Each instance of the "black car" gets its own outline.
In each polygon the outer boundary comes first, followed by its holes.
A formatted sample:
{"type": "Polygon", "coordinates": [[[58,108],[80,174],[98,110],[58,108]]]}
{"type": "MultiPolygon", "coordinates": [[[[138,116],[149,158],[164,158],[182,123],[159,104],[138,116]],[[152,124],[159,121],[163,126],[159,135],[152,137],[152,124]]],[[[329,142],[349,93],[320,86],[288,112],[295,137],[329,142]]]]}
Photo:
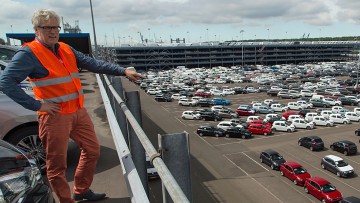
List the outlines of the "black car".
{"type": "Polygon", "coordinates": [[[55,202],[55,201],[52,195],[52,192],[46,181],[42,178],[41,172],[36,164],[35,160],[14,146],[4,141],[0,140],[0,163],[1,167],[0,174],[0,202],[8,202],[27,203],[31,202],[44,203],[55,202]]]}
{"type": "Polygon", "coordinates": [[[303,109],[301,110],[297,113],[303,117],[305,117],[308,112],[312,112],[308,109],[303,109]]]}
{"type": "Polygon", "coordinates": [[[200,126],[197,130],[197,134],[200,136],[216,136],[214,137],[224,136],[225,134],[225,130],[224,130],[220,128],[218,128],[214,126],[206,125],[208,126],[200,126]]]}
{"type": "Polygon", "coordinates": [[[313,107],[319,107],[328,108],[332,106],[328,103],[323,101],[324,100],[316,99],[310,99],[310,103],[313,104],[313,107]]]}
{"type": "Polygon", "coordinates": [[[172,102],[173,100],[174,99],[170,97],[172,96],[165,94],[166,95],[160,94],[156,94],[158,95],[155,95],[154,99],[158,102],[172,102]]]}
{"type": "Polygon", "coordinates": [[[232,89],[235,91],[235,94],[248,94],[247,90],[243,88],[236,88],[232,89]]]}
{"type": "Polygon", "coordinates": [[[348,196],[350,197],[346,197],[341,200],[340,203],[360,203],[360,198],[353,196],[348,196]]]}
{"type": "Polygon", "coordinates": [[[277,95],[279,92],[279,90],[271,89],[267,91],[267,95],[272,96],[277,96],[277,95]]]}
{"type": "Polygon", "coordinates": [[[340,152],[347,156],[347,155],[356,154],[357,154],[357,148],[356,144],[350,141],[344,140],[343,141],[339,141],[335,142],[334,143],[330,145],[330,147],[332,150],[340,152]]]}
{"type": "Polygon", "coordinates": [[[245,129],[247,129],[249,125],[248,121],[247,123],[246,120],[237,118],[232,118],[234,119],[230,119],[231,122],[242,125],[245,129]]]}
{"type": "Polygon", "coordinates": [[[279,153],[274,150],[270,149],[267,149],[260,153],[260,162],[268,165],[274,170],[279,170],[281,165],[282,164],[286,162],[286,161],[279,153]]]}
{"type": "Polygon", "coordinates": [[[216,121],[220,121],[224,119],[221,116],[215,112],[202,112],[204,113],[200,113],[201,116],[204,120],[209,121],[207,120],[216,121]]]}
{"type": "Polygon", "coordinates": [[[298,143],[299,146],[302,146],[308,148],[312,151],[317,150],[323,150],[324,148],[324,144],[323,140],[320,137],[316,136],[304,136],[306,137],[299,138],[298,143]]]}
{"type": "Polygon", "coordinates": [[[350,106],[358,105],[358,102],[356,100],[346,97],[341,97],[337,100],[340,100],[343,105],[352,105],[350,106]]]}
{"type": "Polygon", "coordinates": [[[209,99],[200,99],[198,102],[198,106],[204,107],[208,107],[212,106],[212,101],[209,99]]]}
{"type": "MultiPolygon", "coordinates": [[[[355,135],[360,136],[360,128],[359,128],[355,130],[355,135]]],[[[360,142],[360,141],[359,140],[359,142],[360,142]]]]}
{"type": "Polygon", "coordinates": [[[230,137],[239,137],[245,139],[247,139],[252,137],[252,133],[249,131],[245,129],[237,127],[232,127],[228,128],[225,132],[225,137],[229,138],[230,137]]]}

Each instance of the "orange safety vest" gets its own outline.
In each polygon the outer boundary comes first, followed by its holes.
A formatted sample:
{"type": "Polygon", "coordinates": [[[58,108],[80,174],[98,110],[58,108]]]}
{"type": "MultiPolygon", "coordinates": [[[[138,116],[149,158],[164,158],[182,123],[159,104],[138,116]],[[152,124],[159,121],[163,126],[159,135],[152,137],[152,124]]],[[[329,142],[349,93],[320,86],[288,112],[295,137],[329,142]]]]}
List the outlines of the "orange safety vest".
{"type": "MultiPolygon", "coordinates": [[[[35,79],[28,78],[33,87],[34,94],[36,99],[41,101],[44,103],[57,103],[61,104],[61,111],[58,113],[64,114],[76,112],[79,107],[83,109],[84,98],[83,89],[80,80],[75,55],[69,46],[64,43],[59,42],[60,46],[58,50],[59,56],[57,56],[50,50],[38,41],[36,40],[24,45],[29,47],[44,67],[49,71],[49,75],[43,78],[35,79]]],[[[38,111],[38,114],[47,114],[47,112],[38,111]]]]}

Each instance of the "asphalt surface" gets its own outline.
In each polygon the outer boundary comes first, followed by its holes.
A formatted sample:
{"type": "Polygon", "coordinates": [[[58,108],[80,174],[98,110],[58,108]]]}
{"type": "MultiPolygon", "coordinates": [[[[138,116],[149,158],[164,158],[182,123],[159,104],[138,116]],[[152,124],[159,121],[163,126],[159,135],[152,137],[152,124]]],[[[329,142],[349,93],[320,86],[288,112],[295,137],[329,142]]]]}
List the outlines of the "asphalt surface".
{"type": "MultiPolygon", "coordinates": [[[[154,145],[157,146],[157,134],[176,133],[185,131],[189,132],[191,160],[192,202],[273,202],[320,202],[316,198],[304,192],[303,188],[295,185],[289,180],[259,161],[259,155],[262,150],[270,148],[274,149],[284,156],[287,161],[295,161],[303,165],[312,176],[319,176],[328,180],[340,190],[344,196],[355,196],[360,197],[360,181],[357,175],[350,178],[340,178],[328,171],[323,170],[320,165],[321,158],[326,155],[333,154],[342,157],[352,165],[356,172],[360,171],[360,154],[346,157],[342,154],[332,151],[328,148],[332,142],[345,139],[358,143],[360,139],[354,135],[354,130],[360,126],[357,122],[347,125],[337,125],[333,127],[318,127],[313,130],[299,130],[293,133],[277,132],[271,136],[256,135],[251,139],[245,140],[236,138],[214,137],[200,137],[195,133],[198,126],[206,123],[215,125],[219,122],[205,121],[182,120],[180,116],[184,110],[191,110],[197,107],[180,107],[177,102],[159,103],[154,100],[154,96],[148,95],[136,85],[124,79],[124,88],[128,91],[140,91],[141,105],[143,115],[142,120],[144,130],[154,145]],[[297,145],[298,138],[306,135],[317,135],[324,139],[326,150],[317,152],[313,152],[297,145]]],[[[129,202],[127,191],[123,178],[110,130],[107,124],[105,111],[96,82],[95,75],[84,71],[81,75],[85,90],[85,104],[93,120],[97,134],[101,144],[101,155],[96,172],[92,188],[96,191],[106,192],[110,198],[100,202],[129,202]]],[[[240,104],[248,104],[253,100],[262,101],[268,97],[264,92],[251,94],[226,96],[234,103],[230,106],[233,110],[240,104]]],[[[161,191],[161,184],[159,180],[150,181],[150,192],[149,197],[152,202],[162,202],[161,191]]],[[[68,180],[72,185],[74,171],[77,161],[77,151],[72,149],[69,153],[68,180]]],[[[284,103],[290,101],[273,98],[284,103]]]]}

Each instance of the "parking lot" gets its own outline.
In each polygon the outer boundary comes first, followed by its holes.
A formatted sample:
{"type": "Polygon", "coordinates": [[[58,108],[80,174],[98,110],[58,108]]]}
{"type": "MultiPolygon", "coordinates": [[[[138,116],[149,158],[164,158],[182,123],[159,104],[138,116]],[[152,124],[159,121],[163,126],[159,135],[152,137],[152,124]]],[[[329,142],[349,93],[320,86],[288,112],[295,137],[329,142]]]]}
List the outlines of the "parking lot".
{"type": "MultiPolygon", "coordinates": [[[[276,132],[271,136],[256,135],[251,139],[216,137],[201,137],[196,134],[196,129],[200,126],[206,124],[217,125],[219,121],[189,120],[182,120],[181,113],[186,110],[193,110],[201,107],[187,107],[178,105],[177,101],[169,102],[158,102],[154,101],[160,108],[158,110],[173,117],[177,122],[178,128],[182,128],[190,134],[191,152],[209,171],[217,179],[202,183],[213,195],[217,202],[221,201],[228,202],[235,202],[241,199],[251,202],[318,202],[318,200],[311,195],[305,193],[303,187],[294,185],[290,180],[280,175],[279,171],[271,170],[270,167],[260,162],[259,157],[260,152],[266,149],[273,149],[280,153],[287,161],[294,161],[300,163],[313,176],[319,176],[331,182],[342,193],[343,197],[352,196],[360,197],[360,183],[358,175],[348,178],[341,178],[330,172],[321,168],[320,161],[326,155],[332,154],[344,158],[354,169],[356,173],[360,171],[360,157],[359,153],[352,156],[345,156],[341,153],[332,151],[329,147],[331,143],[341,140],[348,140],[359,144],[359,137],[355,136],[353,131],[360,126],[359,122],[352,122],[352,124],[337,124],[333,127],[322,127],[318,126],[313,130],[299,129],[292,133],[282,132],[276,132]],[[316,135],[322,138],[325,144],[325,149],[321,151],[310,151],[309,149],[299,146],[297,142],[299,138],[308,135],[316,135]]],[[[235,110],[240,104],[249,104],[253,101],[261,101],[271,98],[284,104],[296,99],[281,99],[277,97],[270,97],[263,93],[251,93],[249,94],[229,95],[224,98],[231,100],[232,104],[229,107],[235,110]]],[[[142,97],[146,97],[153,100],[154,96],[147,95],[142,91],[142,97]]],[[[351,110],[355,107],[349,106],[345,107],[351,110]]],[[[263,117],[265,114],[256,114],[263,117]]],[[[246,117],[239,117],[242,119],[246,117]]]]}

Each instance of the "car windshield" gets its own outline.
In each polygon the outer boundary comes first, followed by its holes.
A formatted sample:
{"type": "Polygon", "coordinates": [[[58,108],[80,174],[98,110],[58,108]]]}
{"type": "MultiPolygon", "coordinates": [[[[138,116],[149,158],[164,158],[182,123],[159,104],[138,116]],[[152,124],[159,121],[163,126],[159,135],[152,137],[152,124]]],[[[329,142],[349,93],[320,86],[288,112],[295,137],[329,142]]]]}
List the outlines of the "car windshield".
{"type": "Polygon", "coordinates": [[[314,142],[318,143],[322,143],[322,140],[320,139],[314,139],[314,142]]]}
{"type": "Polygon", "coordinates": [[[335,191],[336,189],[333,185],[329,184],[325,184],[327,185],[322,185],[321,190],[325,193],[327,193],[335,191]]]}
{"type": "Polygon", "coordinates": [[[280,160],[284,158],[278,154],[275,154],[271,156],[272,160],[280,160]]]}
{"type": "Polygon", "coordinates": [[[342,160],[337,162],[336,161],[336,165],[339,167],[344,167],[348,165],[349,164],[342,160]]]}
{"type": "Polygon", "coordinates": [[[302,174],[306,173],[306,169],[305,169],[301,167],[297,167],[299,168],[294,168],[294,173],[297,174],[302,174]]]}

